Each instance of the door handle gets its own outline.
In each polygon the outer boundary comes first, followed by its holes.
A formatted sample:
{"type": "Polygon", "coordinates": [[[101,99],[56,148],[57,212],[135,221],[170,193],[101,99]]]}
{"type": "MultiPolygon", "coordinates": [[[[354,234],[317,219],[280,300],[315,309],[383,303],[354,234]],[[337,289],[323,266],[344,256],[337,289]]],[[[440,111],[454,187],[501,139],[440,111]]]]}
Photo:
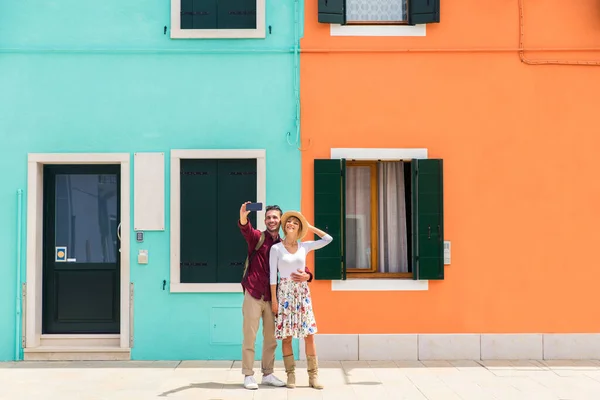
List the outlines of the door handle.
{"type": "Polygon", "coordinates": [[[119,250],[118,248],[119,254],[121,251],[121,245],[120,247],[121,239],[121,233],[120,235],[121,229],[121,223],[119,223],[117,229],[117,236],[119,240],[119,250]]]}

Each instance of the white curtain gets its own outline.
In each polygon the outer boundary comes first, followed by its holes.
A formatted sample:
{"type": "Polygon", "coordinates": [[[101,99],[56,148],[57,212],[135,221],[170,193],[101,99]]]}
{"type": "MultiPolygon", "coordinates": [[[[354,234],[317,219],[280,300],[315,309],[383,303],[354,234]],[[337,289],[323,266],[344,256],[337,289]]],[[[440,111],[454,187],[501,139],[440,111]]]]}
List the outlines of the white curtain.
{"type": "Polygon", "coordinates": [[[408,9],[406,0],[346,0],[346,14],[348,22],[363,22],[386,21],[407,21],[408,17],[407,13],[408,9]]]}
{"type": "Polygon", "coordinates": [[[348,268],[367,269],[371,269],[371,239],[370,235],[371,229],[371,224],[370,220],[371,212],[371,175],[369,167],[357,166],[347,168],[346,181],[346,260],[348,268]]]}
{"type": "Polygon", "coordinates": [[[405,195],[404,162],[379,162],[378,167],[378,231],[379,236],[378,243],[378,272],[387,272],[391,273],[408,272],[407,246],[406,210],[405,195]]]}

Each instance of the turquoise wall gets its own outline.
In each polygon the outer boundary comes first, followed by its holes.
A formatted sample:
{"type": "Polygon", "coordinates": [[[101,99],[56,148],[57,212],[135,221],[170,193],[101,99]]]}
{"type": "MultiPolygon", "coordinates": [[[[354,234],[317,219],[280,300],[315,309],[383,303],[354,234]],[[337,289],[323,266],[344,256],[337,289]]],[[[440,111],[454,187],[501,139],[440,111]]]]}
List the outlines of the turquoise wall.
{"type": "MultiPolygon", "coordinates": [[[[0,268],[0,360],[15,359],[15,319],[17,292],[17,189],[24,189],[22,272],[25,281],[27,154],[39,152],[115,152],[162,151],[168,153],[172,149],[267,149],[267,203],[276,203],[287,209],[300,209],[300,153],[286,138],[286,132],[296,133],[296,56],[292,50],[297,42],[295,3],[267,0],[267,24],[273,32],[264,39],[207,40],[203,39],[174,40],[163,34],[163,26],[170,26],[170,1],[128,0],[38,2],[24,0],[3,3],[0,13],[0,180],[0,253],[4,255],[0,268]]],[[[169,160],[167,156],[166,205],[167,230],[163,232],[146,232],[144,244],[138,244],[132,231],[131,279],[135,286],[135,317],[133,359],[241,359],[241,345],[211,346],[209,326],[211,307],[234,307],[230,318],[232,332],[241,332],[241,294],[174,294],[162,289],[162,280],[169,280],[169,160]],[[139,248],[149,249],[149,265],[138,265],[136,255],[139,248]]],[[[262,349],[258,340],[257,357],[262,349]]]]}

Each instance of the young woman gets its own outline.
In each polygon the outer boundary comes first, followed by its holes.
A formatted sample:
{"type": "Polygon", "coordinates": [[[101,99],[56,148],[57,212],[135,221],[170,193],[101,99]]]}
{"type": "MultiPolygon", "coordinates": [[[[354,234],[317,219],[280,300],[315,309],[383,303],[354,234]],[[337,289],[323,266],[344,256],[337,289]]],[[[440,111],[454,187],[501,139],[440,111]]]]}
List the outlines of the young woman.
{"type": "Polygon", "coordinates": [[[281,225],[285,236],[282,241],[271,248],[270,255],[270,279],[272,299],[272,310],[276,317],[275,326],[275,337],[282,340],[282,348],[287,376],[287,387],[291,388],[295,387],[295,364],[292,346],[292,338],[303,338],[305,342],[309,380],[309,385],[316,389],[323,389],[323,385],[318,382],[318,364],[314,339],[314,335],[317,331],[308,284],[304,282],[296,282],[290,279],[291,273],[300,269],[304,271],[308,252],[324,247],[333,240],[331,236],[309,224],[303,215],[298,212],[292,211],[285,213],[281,218],[281,225]],[[321,239],[317,241],[300,242],[308,232],[318,235],[321,239]],[[280,280],[277,288],[277,276],[278,272],[280,280]]]}

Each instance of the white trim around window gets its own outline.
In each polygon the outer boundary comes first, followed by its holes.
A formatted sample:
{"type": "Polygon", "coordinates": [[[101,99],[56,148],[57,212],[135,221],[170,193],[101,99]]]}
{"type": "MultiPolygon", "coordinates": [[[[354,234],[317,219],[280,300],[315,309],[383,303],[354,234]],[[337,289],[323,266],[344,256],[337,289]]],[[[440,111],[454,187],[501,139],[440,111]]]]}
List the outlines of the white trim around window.
{"type": "MultiPolygon", "coordinates": [[[[428,159],[428,150],[425,148],[331,148],[330,153],[330,159],[363,160],[395,160],[428,159]]],[[[428,281],[407,279],[350,279],[343,281],[331,280],[331,291],[427,291],[429,287],[428,281]]]]}
{"type": "MultiPolygon", "coordinates": [[[[180,159],[257,159],[257,197],[256,201],[265,204],[266,200],[266,152],[263,148],[255,150],[171,150],[170,181],[170,255],[170,293],[242,293],[241,283],[181,283],[180,277],[180,159]]],[[[257,229],[265,230],[264,217],[265,210],[257,212],[257,229]]]]}
{"type": "Polygon", "coordinates": [[[366,37],[422,37],[426,36],[426,24],[416,25],[350,25],[330,24],[330,36],[343,36],[366,37]]]}
{"type": "Polygon", "coordinates": [[[399,160],[422,159],[428,159],[428,152],[426,148],[332,148],[330,152],[330,158],[333,159],[362,160],[399,160]]]}
{"type": "Polygon", "coordinates": [[[257,0],[256,7],[256,29],[181,29],[180,19],[181,7],[181,0],[171,0],[171,39],[231,39],[240,38],[244,39],[253,38],[265,38],[266,34],[265,26],[266,16],[266,0],[257,0]]]}

